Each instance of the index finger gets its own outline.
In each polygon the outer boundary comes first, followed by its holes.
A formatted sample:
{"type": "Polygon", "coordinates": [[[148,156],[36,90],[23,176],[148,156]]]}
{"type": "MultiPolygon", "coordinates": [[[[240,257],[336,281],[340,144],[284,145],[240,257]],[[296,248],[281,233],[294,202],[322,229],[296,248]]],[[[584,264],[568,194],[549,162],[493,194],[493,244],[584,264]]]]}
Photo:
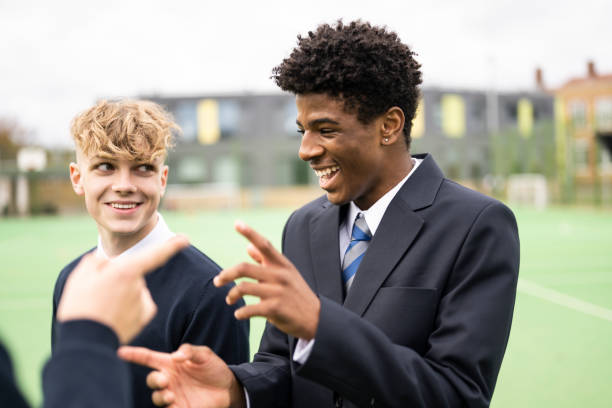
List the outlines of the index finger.
{"type": "Polygon", "coordinates": [[[273,246],[268,239],[267,239],[252,228],[241,221],[236,221],[234,225],[237,232],[238,232],[251,242],[264,258],[277,260],[281,260],[281,255],[273,246]]]}
{"type": "Polygon", "coordinates": [[[152,368],[158,370],[162,369],[168,365],[171,360],[171,355],[167,353],[157,352],[144,347],[122,346],[117,351],[117,355],[123,360],[152,368]]]}
{"type": "Polygon", "coordinates": [[[189,244],[188,240],[185,236],[177,235],[164,242],[150,246],[134,254],[119,258],[109,264],[111,268],[116,268],[127,273],[133,273],[139,276],[145,275],[147,273],[164,264],[174,255],[189,244]]]}

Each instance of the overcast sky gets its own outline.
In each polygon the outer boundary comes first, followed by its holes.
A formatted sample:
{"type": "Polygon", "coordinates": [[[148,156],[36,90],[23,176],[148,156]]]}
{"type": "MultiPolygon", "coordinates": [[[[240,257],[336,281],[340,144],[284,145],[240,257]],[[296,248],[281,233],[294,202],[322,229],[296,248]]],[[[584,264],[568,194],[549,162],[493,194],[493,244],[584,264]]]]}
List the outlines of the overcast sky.
{"type": "Polygon", "coordinates": [[[446,86],[471,89],[529,90],[534,88],[534,70],[539,66],[543,69],[545,82],[552,87],[558,86],[571,77],[585,74],[587,59],[593,59],[600,73],[612,73],[612,23],[612,0],[455,0],[433,1],[389,0],[361,1],[357,0],[259,1],[202,0],[138,1],[0,0],[0,118],[15,120],[44,145],[70,145],[69,122],[76,113],[88,107],[98,98],[157,94],[168,95],[256,92],[278,92],[270,78],[271,71],[291,50],[299,33],[305,34],[321,23],[343,18],[345,22],[358,18],[389,27],[417,52],[423,67],[425,86],[446,86]]]}

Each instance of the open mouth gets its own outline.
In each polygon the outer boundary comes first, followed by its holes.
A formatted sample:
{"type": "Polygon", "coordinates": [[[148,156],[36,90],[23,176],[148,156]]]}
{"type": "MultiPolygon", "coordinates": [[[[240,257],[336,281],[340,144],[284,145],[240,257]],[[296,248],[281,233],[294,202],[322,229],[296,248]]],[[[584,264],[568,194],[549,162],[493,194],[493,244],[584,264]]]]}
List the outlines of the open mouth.
{"type": "Polygon", "coordinates": [[[314,169],[315,174],[319,177],[319,184],[321,188],[325,189],[329,187],[332,181],[335,177],[340,171],[340,166],[332,166],[322,169],[318,170],[314,169]]]}
{"type": "Polygon", "coordinates": [[[135,202],[110,202],[105,204],[107,205],[114,209],[122,211],[128,211],[136,208],[141,205],[141,203],[135,202]]]}

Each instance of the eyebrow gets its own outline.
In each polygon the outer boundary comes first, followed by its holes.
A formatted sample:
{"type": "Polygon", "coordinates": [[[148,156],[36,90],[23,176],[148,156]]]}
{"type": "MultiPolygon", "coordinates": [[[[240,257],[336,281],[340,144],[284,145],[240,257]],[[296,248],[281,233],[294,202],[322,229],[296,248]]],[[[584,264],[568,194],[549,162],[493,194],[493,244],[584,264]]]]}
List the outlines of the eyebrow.
{"type": "MultiPolygon", "coordinates": [[[[313,126],[318,125],[325,123],[339,125],[340,123],[332,119],[328,118],[321,118],[319,119],[315,119],[308,123],[309,126],[313,126]]],[[[303,127],[303,125],[297,120],[296,119],[296,124],[301,127],[303,127]]]]}
{"type": "Polygon", "coordinates": [[[103,155],[97,154],[90,159],[93,160],[97,160],[108,161],[112,161],[117,160],[111,155],[103,155]]]}

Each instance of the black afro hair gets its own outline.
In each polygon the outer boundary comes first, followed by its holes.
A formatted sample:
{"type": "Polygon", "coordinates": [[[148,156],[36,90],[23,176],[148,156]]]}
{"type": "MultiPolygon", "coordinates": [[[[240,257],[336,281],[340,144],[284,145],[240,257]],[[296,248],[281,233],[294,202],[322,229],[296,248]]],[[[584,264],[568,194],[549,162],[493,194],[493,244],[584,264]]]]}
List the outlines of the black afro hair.
{"type": "Polygon", "coordinates": [[[315,32],[309,32],[306,37],[298,36],[298,45],[280,65],[274,68],[272,77],[281,89],[296,94],[321,93],[342,99],[347,112],[356,112],[358,120],[366,124],[394,106],[401,108],[405,116],[404,134],[407,146],[410,147],[410,132],[419,97],[419,86],[422,81],[419,63],[414,59],[415,53],[406,45],[402,43],[396,33],[388,30],[384,27],[373,26],[368,22],[354,21],[345,26],[340,19],[333,27],[328,24],[320,25],[315,32]]]}

